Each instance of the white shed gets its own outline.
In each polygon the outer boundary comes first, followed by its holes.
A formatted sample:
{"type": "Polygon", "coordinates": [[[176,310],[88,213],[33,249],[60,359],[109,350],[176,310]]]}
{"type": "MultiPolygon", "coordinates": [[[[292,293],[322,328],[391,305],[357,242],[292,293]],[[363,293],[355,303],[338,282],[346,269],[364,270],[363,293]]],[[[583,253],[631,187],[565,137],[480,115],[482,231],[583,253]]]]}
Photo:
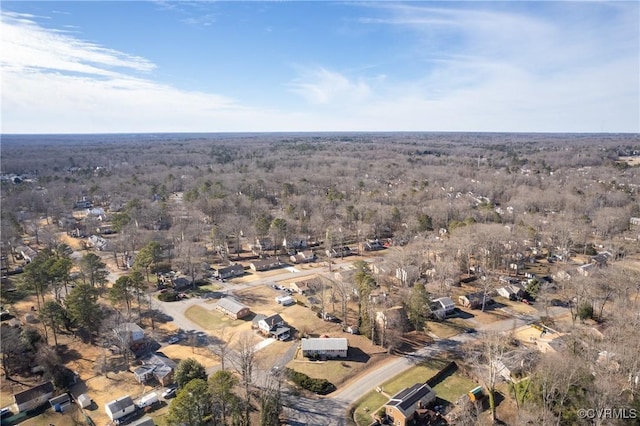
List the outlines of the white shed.
{"type": "Polygon", "coordinates": [[[80,394],[76,399],[76,401],[81,408],[85,408],[91,405],[92,403],[92,399],[86,394],[80,394]]]}

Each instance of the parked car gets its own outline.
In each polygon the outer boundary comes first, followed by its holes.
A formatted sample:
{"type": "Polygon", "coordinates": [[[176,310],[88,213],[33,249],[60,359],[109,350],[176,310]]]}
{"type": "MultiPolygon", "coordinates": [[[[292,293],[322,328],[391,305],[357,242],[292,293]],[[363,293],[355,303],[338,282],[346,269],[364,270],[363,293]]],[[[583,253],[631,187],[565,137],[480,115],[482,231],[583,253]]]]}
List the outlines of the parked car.
{"type": "Polygon", "coordinates": [[[167,342],[169,344],[173,344],[177,343],[182,339],[178,336],[174,336],[170,338],[169,338],[167,342]]]}
{"type": "Polygon", "coordinates": [[[168,387],[162,394],[162,397],[166,399],[172,398],[176,396],[177,388],[177,386],[170,386],[172,387],[168,387]]]}

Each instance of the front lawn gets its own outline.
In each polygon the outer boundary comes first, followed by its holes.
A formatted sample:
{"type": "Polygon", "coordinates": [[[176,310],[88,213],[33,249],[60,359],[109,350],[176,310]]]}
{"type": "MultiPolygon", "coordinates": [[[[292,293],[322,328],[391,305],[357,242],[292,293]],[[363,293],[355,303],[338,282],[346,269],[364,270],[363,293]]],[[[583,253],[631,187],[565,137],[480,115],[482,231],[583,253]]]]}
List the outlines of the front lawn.
{"type": "MultiPolygon", "coordinates": [[[[417,383],[424,383],[446,366],[447,361],[442,359],[431,359],[424,362],[403,372],[381,385],[382,393],[372,390],[364,395],[361,399],[356,402],[354,411],[356,423],[360,426],[365,426],[371,424],[373,415],[394,395],[400,391],[417,383]]],[[[434,387],[437,397],[452,403],[456,401],[463,395],[477,386],[477,384],[456,371],[439,383],[434,387]]]]}
{"type": "Polygon", "coordinates": [[[195,305],[188,308],[185,312],[185,316],[190,320],[206,330],[215,330],[224,327],[236,327],[246,323],[246,320],[234,320],[226,316],[221,313],[209,310],[197,305],[195,305]]]}

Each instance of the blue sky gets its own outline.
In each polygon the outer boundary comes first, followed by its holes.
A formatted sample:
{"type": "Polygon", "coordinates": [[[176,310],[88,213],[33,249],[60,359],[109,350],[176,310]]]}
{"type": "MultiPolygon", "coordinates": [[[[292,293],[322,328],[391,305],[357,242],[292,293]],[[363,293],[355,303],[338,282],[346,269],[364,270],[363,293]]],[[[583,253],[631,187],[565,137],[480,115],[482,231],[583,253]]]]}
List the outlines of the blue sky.
{"type": "Polygon", "coordinates": [[[314,2],[92,1],[3,1],[0,40],[2,106],[1,133],[239,132],[286,131],[496,131],[525,132],[640,132],[640,2],[545,2],[502,1],[490,2],[422,1],[314,2]]]}

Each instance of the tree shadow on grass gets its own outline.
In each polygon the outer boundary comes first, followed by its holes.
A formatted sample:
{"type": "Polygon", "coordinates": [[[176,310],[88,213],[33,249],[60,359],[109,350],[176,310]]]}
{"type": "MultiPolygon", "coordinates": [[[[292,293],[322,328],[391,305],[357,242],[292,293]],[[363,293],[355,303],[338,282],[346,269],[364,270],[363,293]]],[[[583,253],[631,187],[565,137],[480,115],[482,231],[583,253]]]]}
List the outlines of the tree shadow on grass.
{"type": "Polygon", "coordinates": [[[163,323],[168,323],[172,321],[173,321],[173,317],[164,313],[164,312],[154,309],[149,311],[143,312],[141,316],[144,318],[148,318],[153,319],[154,322],[163,323]]]}

